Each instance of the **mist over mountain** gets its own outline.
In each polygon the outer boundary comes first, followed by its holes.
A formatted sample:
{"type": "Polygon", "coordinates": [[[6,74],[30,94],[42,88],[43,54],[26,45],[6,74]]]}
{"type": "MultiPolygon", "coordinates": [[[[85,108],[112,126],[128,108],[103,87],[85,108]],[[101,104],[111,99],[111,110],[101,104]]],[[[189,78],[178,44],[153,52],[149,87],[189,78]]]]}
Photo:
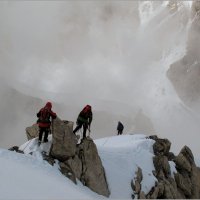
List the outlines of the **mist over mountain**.
{"type": "MultiPolygon", "coordinates": [[[[192,28],[193,13],[191,9],[192,1],[186,1],[174,3],[167,1],[63,1],[0,1],[0,71],[2,78],[0,91],[1,103],[0,109],[1,113],[0,119],[1,131],[1,145],[6,146],[13,141],[21,143],[25,140],[24,128],[35,123],[36,119],[35,113],[49,100],[53,101],[53,110],[64,119],[75,121],[78,114],[85,104],[91,104],[94,111],[94,119],[92,125],[93,137],[98,138],[111,134],[115,135],[118,120],[122,121],[125,126],[124,133],[140,133],[150,134],[154,132],[162,137],[168,137],[175,145],[171,147],[178,151],[186,143],[192,150],[194,155],[199,153],[199,145],[200,119],[198,105],[199,95],[194,95],[195,101],[195,110],[192,103],[188,104],[182,94],[167,76],[167,72],[171,65],[185,56],[188,48],[192,49],[193,43],[188,47],[188,37],[191,39],[195,33],[192,28]],[[142,109],[142,118],[138,116],[142,109]]],[[[189,80],[187,88],[193,88],[193,82],[189,80]]],[[[199,51],[200,46],[195,46],[194,50],[199,51]]],[[[194,79],[192,74],[190,80],[194,79]]],[[[199,91],[195,89],[194,93],[199,91]]],[[[174,76],[178,77],[179,73],[174,76]]],[[[183,93],[187,95],[191,93],[183,93]]]]}

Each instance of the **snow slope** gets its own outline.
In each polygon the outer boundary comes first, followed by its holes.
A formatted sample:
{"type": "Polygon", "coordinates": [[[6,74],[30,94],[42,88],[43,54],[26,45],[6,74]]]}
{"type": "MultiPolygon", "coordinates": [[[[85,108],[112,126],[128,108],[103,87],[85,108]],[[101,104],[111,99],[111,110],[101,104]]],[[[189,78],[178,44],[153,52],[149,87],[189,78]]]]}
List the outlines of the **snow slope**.
{"type": "Polygon", "coordinates": [[[76,185],[71,181],[65,177],[58,171],[57,166],[52,167],[45,161],[41,160],[36,157],[29,155],[25,155],[17,153],[2,149],[0,149],[0,186],[0,199],[21,199],[19,200],[26,199],[64,199],[92,199],[105,198],[102,196],[98,195],[85,187],[80,183],[76,185]]]}
{"type": "Polygon", "coordinates": [[[153,140],[145,138],[145,135],[119,135],[121,136],[116,136],[95,140],[96,144],[106,172],[107,179],[111,193],[110,198],[114,199],[118,198],[123,199],[130,199],[133,192],[131,188],[131,180],[135,177],[135,173],[139,165],[142,170],[143,176],[142,185],[142,189],[145,193],[149,192],[151,188],[154,184],[156,180],[152,173],[154,169],[152,158],[154,155],[152,146],[154,142],[153,140]]]}
{"type": "MultiPolygon", "coordinates": [[[[0,186],[0,199],[97,199],[106,198],[93,192],[88,188],[82,185],[79,181],[77,185],[60,173],[58,163],[52,166],[42,159],[41,153],[42,149],[48,152],[51,144],[51,137],[49,137],[49,142],[46,144],[42,144],[38,149],[37,142],[37,138],[27,142],[19,148],[25,150],[25,154],[21,154],[9,151],[4,149],[0,149],[0,186]],[[28,154],[32,151],[32,155],[28,154]]],[[[131,182],[134,178],[139,165],[142,170],[143,175],[142,186],[142,190],[146,193],[148,193],[157,180],[152,173],[154,169],[152,158],[154,155],[152,146],[155,140],[147,139],[146,135],[138,134],[136,135],[126,135],[114,136],[95,140],[95,142],[105,170],[108,183],[111,194],[109,198],[112,199],[130,199],[133,192],[131,186],[131,182]]],[[[174,163],[170,162],[172,174],[176,171],[174,163]]]]}

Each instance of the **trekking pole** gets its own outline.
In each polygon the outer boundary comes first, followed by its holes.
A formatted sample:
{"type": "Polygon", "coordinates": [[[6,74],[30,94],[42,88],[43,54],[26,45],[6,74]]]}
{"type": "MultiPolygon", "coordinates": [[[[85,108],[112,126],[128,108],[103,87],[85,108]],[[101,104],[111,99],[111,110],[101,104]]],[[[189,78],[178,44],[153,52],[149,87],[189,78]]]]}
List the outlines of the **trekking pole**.
{"type": "Polygon", "coordinates": [[[81,138],[83,138],[83,134],[80,128],[79,130],[81,134],[81,138]]]}
{"type": "Polygon", "coordinates": [[[29,144],[30,144],[31,140],[27,143],[27,145],[20,151],[23,151],[24,153],[24,151],[29,144]]]}
{"type": "Polygon", "coordinates": [[[89,134],[88,135],[90,139],[90,135],[91,131],[90,128],[88,128],[89,134]]]}
{"type": "Polygon", "coordinates": [[[54,125],[53,127],[54,121],[53,117],[52,120],[51,127],[52,125],[51,129],[52,127],[52,138],[53,136],[54,130],[53,129],[54,125]]]}

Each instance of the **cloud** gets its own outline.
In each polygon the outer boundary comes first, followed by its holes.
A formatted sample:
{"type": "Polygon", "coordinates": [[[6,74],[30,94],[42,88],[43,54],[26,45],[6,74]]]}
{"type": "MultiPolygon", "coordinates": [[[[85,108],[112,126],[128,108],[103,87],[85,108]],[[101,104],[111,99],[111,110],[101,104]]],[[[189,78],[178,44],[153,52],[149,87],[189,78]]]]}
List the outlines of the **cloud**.
{"type": "MultiPolygon", "coordinates": [[[[117,101],[137,109],[143,108],[144,113],[151,119],[156,129],[164,135],[170,135],[174,138],[171,132],[177,132],[177,139],[183,133],[187,135],[183,128],[174,125],[177,118],[192,130],[197,133],[200,128],[190,120],[194,118],[187,114],[183,115],[184,109],[180,106],[178,98],[165,74],[169,65],[182,56],[185,51],[187,35],[187,26],[190,12],[189,7],[182,5],[177,12],[171,12],[167,6],[163,6],[163,2],[150,2],[150,7],[142,2],[129,1],[17,1],[0,1],[0,74],[12,85],[17,85],[17,82],[21,82],[37,90],[42,90],[67,94],[62,96],[66,100],[69,93],[82,102],[91,101],[91,99],[117,101]],[[173,115],[173,120],[173,131],[170,126],[173,115]]],[[[124,114],[120,107],[119,115],[124,114]]],[[[38,96],[32,91],[31,95],[38,96]]]]}

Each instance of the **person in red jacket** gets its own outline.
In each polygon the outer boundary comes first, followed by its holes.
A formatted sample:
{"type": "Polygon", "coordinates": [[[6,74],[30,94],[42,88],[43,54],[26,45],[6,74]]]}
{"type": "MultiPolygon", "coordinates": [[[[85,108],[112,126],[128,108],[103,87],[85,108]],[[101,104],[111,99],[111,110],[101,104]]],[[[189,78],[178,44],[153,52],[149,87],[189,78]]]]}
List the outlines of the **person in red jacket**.
{"type": "Polygon", "coordinates": [[[37,117],[39,118],[37,122],[39,126],[39,139],[38,143],[40,146],[42,139],[43,133],[46,133],[44,134],[44,138],[43,142],[45,143],[48,142],[48,133],[49,135],[51,123],[50,118],[55,119],[57,115],[51,110],[52,108],[52,104],[51,102],[47,102],[45,106],[46,107],[41,108],[39,112],[37,113],[37,117]]]}

